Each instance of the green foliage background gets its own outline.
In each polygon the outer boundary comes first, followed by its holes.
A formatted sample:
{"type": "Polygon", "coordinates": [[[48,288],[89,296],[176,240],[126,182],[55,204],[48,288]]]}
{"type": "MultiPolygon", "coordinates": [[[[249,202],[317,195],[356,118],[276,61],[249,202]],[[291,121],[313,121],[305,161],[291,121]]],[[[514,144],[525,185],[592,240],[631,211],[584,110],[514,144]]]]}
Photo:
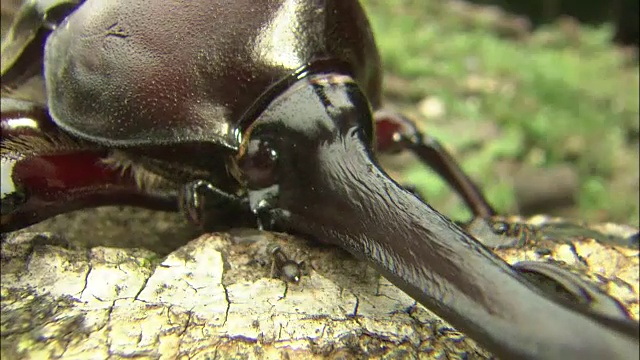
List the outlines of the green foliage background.
{"type": "MultiPolygon", "coordinates": [[[[611,44],[612,26],[584,27],[565,20],[530,33],[521,21],[490,8],[471,7],[456,1],[422,0],[362,0],[375,32],[385,71],[385,98],[388,105],[400,109],[419,122],[420,127],[441,140],[485,191],[491,201],[503,213],[516,213],[513,185],[508,177],[500,172],[500,164],[515,163],[543,170],[558,164],[566,164],[575,169],[579,179],[578,207],[574,214],[585,220],[598,221],[607,220],[638,224],[639,75],[638,63],[627,53],[611,44]],[[443,105],[444,115],[428,120],[418,104],[430,98],[443,105]],[[478,136],[487,129],[498,129],[492,136],[478,136]]],[[[417,185],[430,203],[453,218],[465,218],[468,214],[459,201],[452,202],[447,186],[428,170],[410,161],[401,172],[403,181],[417,185]]]]}

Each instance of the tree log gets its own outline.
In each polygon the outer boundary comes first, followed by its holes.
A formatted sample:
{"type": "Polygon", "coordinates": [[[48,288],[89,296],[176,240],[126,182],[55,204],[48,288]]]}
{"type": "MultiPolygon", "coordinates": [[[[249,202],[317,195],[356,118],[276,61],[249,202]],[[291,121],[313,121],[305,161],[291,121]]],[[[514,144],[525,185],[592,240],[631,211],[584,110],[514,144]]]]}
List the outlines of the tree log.
{"type": "MultiPolygon", "coordinates": [[[[194,358],[202,359],[215,358],[275,359],[286,358],[491,358],[490,354],[396,288],[370,268],[339,249],[315,244],[289,235],[251,230],[235,230],[228,233],[206,234],[163,256],[149,250],[103,247],[85,248],[67,244],[49,233],[23,232],[7,237],[2,245],[1,300],[1,355],[3,359],[59,358],[64,359],[144,358],[159,359],[194,358]],[[297,285],[271,277],[271,257],[266,248],[275,244],[296,261],[302,261],[305,274],[297,285]]],[[[621,302],[637,321],[638,317],[638,248],[622,246],[608,240],[631,238],[639,229],[611,224],[588,227],[539,226],[553,223],[549,218],[525,219],[539,230],[526,233],[524,246],[497,251],[509,263],[523,260],[560,261],[572,270],[583,274],[621,302]]]]}

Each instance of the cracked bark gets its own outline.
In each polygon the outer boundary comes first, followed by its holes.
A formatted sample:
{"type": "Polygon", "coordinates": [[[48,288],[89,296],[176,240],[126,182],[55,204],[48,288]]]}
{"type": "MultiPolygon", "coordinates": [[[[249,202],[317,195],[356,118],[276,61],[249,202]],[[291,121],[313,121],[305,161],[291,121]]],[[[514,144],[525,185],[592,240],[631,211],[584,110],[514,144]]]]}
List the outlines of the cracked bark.
{"type": "MultiPolygon", "coordinates": [[[[86,359],[91,358],[256,358],[392,357],[485,358],[491,356],[473,342],[419,305],[365,265],[337,248],[323,247],[286,235],[247,230],[204,235],[163,256],[157,252],[132,248],[98,247],[87,248],[73,243],[66,247],[59,239],[43,233],[21,232],[6,239],[2,246],[1,355],[3,359],[40,358],[86,359]],[[297,261],[305,261],[305,274],[299,284],[288,284],[270,277],[270,258],[264,248],[275,243],[297,261]]],[[[610,245],[612,239],[622,239],[639,230],[617,225],[607,225],[591,228],[576,226],[570,231],[565,227],[559,237],[557,225],[527,235],[527,245],[518,249],[499,250],[500,255],[510,262],[525,260],[558,260],[597,284],[619,300],[638,320],[638,248],[610,245]]],[[[123,246],[130,242],[130,235],[121,239],[123,246]]]]}
{"type": "MultiPolygon", "coordinates": [[[[75,359],[132,358],[341,358],[364,357],[411,358],[483,358],[491,356],[462,334],[437,318],[363,264],[336,248],[322,247],[285,235],[250,232],[205,235],[186,244],[193,231],[175,215],[125,209],[101,208],[60,216],[9,237],[1,246],[0,359],[53,358],[75,359]],[[277,242],[288,255],[307,264],[306,273],[299,284],[286,284],[269,276],[270,268],[264,242],[277,242]]],[[[603,245],[610,237],[623,238],[638,230],[615,225],[604,225],[591,232],[576,227],[568,231],[541,232],[534,243],[520,249],[509,249],[498,252],[509,262],[524,260],[561,260],[597,283],[624,304],[638,320],[638,249],[603,245]],[[556,243],[542,238],[555,237],[565,241],[556,243]]],[[[15,94],[43,102],[42,82],[36,77],[15,94]]],[[[2,35],[12,14],[10,4],[15,8],[20,0],[2,1],[2,35]]]]}

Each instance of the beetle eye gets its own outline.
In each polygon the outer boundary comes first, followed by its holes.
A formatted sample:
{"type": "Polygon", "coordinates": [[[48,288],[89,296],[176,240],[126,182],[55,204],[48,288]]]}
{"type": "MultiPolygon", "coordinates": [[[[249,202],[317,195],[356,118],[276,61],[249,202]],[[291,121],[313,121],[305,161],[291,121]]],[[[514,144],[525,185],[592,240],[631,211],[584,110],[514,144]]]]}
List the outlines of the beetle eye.
{"type": "Polygon", "coordinates": [[[242,172],[247,183],[247,187],[251,189],[261,189],[273,185],[277,180],[277,174],[276,172],[278,155],[276,151],[271,145],[269,141],[262,139],[255,139],[249,141],[243,155],[238,162],[239,167],[242,172]]]}

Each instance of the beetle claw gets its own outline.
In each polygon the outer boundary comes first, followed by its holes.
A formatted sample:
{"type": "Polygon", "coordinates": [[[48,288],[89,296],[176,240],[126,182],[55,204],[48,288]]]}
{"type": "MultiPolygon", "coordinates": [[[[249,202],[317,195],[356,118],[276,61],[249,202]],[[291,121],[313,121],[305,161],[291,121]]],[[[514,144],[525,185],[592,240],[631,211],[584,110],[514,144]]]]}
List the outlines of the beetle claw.
{"type": "Polygon", "coordinates": [[[275,225],[275,220],[271,213],[272,207],[265,202],[267,201],[262,201],[258,208],[255,209],[254,212],[256,216],[258,229],[261,231],[269,231],[274,229],[275,225]]]}
{"type": "Polygon", "coordinates": [[[247,220],[253,218],[249,208],[248,199],[222,191],[206,180],[197,180],[191,182],[184,186],[180,196],[180,207],[187,220],[194,224],[204,231],[210,231],[216,229],[221,226],[227,228],[234,225],[246,225],[247,220]]]}
{"type": "Polygon", "coordinates": [[[575,305],[583,307],[588,311],[609,318],[626,321],[632,319],[621,303],[614,298],[606,294],[593,284],[582,279],[577,275],[561,267],[556,264],[536,261],[522,261],[512,265],[512,267],[522,274],[526,275],[536,285],[549,293],[569,301],[573,307],[575,305]]]}
{"type": "Polygon", "coordinates": [[[496,220],[489,218],[475,218],[469,223],[462,226],[484,245],[492,249],[520,248],[537,236],[537,228],[529,224],[523,223],[508,224],[502,221],[496,220]]]}

